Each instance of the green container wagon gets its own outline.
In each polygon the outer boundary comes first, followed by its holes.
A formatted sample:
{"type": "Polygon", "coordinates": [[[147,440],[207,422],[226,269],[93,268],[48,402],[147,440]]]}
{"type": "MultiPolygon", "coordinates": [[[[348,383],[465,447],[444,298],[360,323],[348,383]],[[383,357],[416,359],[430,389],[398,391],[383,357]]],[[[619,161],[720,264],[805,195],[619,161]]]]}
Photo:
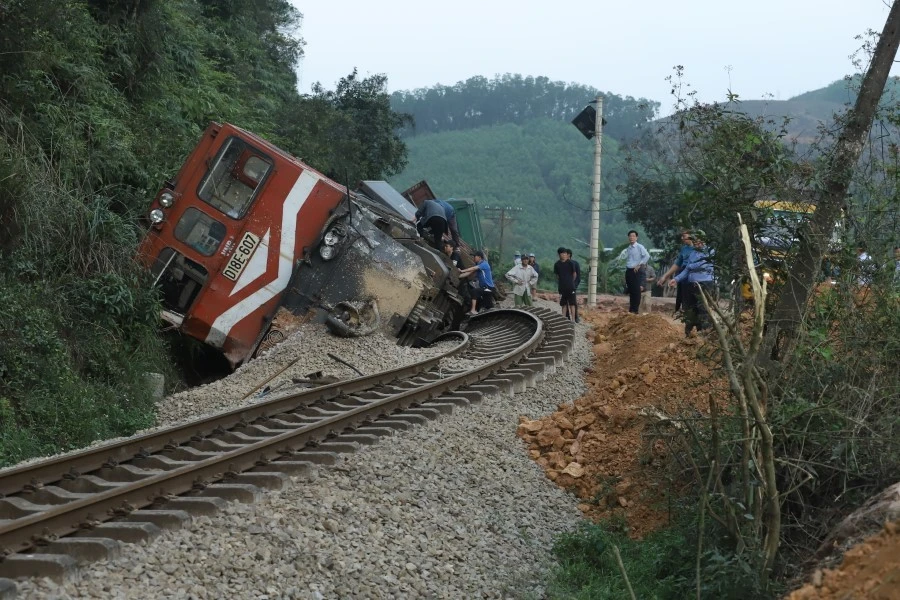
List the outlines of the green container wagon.
{"type": "Polygon", "coordinates": [[[474,249],[484,249],[484,241],[479,219],[476,202],[472,199],[455,199],[451,198],[446,201],[455,209],[460,236],[466,242],[474,249]]]}

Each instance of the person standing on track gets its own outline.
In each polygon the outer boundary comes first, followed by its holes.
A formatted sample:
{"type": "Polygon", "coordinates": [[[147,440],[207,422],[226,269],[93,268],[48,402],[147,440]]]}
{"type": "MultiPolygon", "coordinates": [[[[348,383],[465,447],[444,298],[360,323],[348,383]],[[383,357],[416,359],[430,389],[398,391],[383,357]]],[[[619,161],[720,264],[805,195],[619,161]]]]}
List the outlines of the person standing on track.
{"type": "Polygon", "coordinates": [[[571,256],[567,248],[559,247],[558,252],[559,260],[555,263],[553,271],[558,280],[558,290],[560,297],[560,303],[562,314],[569,320],[577,320],[577,310],[576,287],[575,283],[577,275],[575,266],[571,260],[571,256]]]}
{"type": "Polygon", "coordinates": [[[537,274],[539,277],[540,275],[540,268],[536,260],[535,254],[531,252],[528,256],[530,260],[530,263],[532,267],[537,274]]]}
{"type": "Polygon", "coordinates": [[[644,276],[644,268],[650,260],[650,255],[644,246],[637,242],[638,238],[638,233],[634,230],[629,230],[628,235],[629,245],[624,252],[626,260],[625,280],[625,284],[629,294],[629,312],[636,314],[639,312],[644,276]]]}
{"type": "Polygon", "coordinates": [[[532,306],[531,291],[536,284],[538,279],[538,275],[530,265],[530,260],[527,256],[523,256],[521,260],[521,264],[515,265],[507,272],[505,276],[513,285],[514,304],[516,307],[521,306],[532,306]]]}

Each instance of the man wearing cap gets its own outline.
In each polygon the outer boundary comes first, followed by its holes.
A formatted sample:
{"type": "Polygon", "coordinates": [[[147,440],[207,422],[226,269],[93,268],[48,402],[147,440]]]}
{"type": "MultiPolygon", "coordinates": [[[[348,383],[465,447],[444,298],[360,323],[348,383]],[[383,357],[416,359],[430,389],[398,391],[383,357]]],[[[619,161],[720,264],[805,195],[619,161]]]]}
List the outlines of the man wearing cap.
{"type": "Polygon", "coordinates": [[[460,270],[460,276],[470,276],[477,273],[477,281],[480,289],[472,289],[472,298],[470,315],[477,314],[477,307],[479,300],[481,303],[481,308],[487,310],[493,307],[493,293],[494,285],[491,268],[484,255],[483,251],[475,251],[473,260],[476,264],[472,267],[460,270]]]}
{"type": "Polygon", "coordinates": [[[688,257],[682,269],[672,280],[669,285],[673,287],[680,283],[685,283],[684,294],[685,335],[689,336],[695,325],[699,333],[709,325],[709,316],[700,294],[705,294],[710,302],[714,301],[715,293],[714,264],[712,260],[713,252],[705,246],[705,235],[703,231],[698,230],[693,233],[693,240],[694,250],[688,257]]]}
{"type": "Polygon", "coordinates": [[[527,256],[523,256],[520,264],[514,264],[512,268],[507,272],[505,276],[513,285],[514,304],[516,307],[521,306],[532,306],[531,291],[539,278],[537,274],[530,265],[530,260],[527,256]]]}
{"type": "Polygon", "coordinates": [[[540,276],[540,269],[535,257],[535,253],[529,253],[528,256],[530,260],[530,263],[534,271],[540,276]]]}

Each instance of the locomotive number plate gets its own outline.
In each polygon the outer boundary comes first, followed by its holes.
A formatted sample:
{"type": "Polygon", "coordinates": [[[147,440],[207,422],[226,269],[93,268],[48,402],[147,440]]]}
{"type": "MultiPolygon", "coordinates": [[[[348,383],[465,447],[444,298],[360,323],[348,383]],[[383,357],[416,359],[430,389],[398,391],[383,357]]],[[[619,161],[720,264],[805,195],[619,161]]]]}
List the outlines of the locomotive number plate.
{"type": "Polygon", "coordinates": [[[230,257],[223,271],[223,275],[228,279],[236,282],[260,243],[259,237],[250,232],[246,232],[230,257]]]}

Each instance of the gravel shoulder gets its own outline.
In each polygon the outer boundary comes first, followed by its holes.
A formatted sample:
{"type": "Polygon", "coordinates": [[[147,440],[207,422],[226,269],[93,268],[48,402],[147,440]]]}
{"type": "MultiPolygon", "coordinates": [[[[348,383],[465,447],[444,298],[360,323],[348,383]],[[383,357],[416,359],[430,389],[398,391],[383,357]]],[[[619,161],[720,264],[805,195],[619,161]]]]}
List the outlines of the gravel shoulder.
{"type": "Polygon", "coordinates": [[[512,397],[493,397],[411,430],[387,437],[355,454],[344,455],[334,467],[322,467],[314,479],[295,479],[287,489],[265,493],[259,502],[250,505],[232,504],[215,517],[196,517],[190,530],[168,531],[151,543],[126,546],[118,559],[86,566],[79,581],[58,586],[46,579],[19,583],[21,598],[405,598],[541,598],[553,540],[558,533],[575,527],[581,518],[576,499],[547,480],[515,434],[520,414],[534,419],[554,411],[560,404],[572,402],[584,392],[583,369],[591,362],[585,327],[579,324],[575,348],[567,363],[535,388],[512,397]]]}

